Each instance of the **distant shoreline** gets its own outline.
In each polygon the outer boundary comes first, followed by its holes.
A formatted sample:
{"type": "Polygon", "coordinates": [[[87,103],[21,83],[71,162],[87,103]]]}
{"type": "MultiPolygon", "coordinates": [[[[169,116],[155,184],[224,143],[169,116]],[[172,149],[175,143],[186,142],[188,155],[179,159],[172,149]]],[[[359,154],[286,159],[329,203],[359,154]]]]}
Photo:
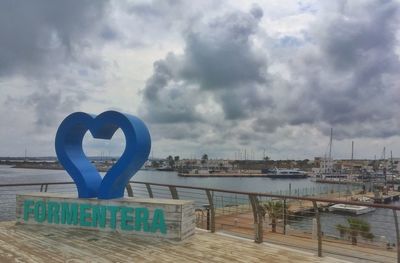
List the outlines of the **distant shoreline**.
{"type": "Polygon", "coordinates": [[[64,168],[62,167],[56,167],[44,166],[28,165],[21,165],[17,164],[19,165],[15,165],[10,168],[27,169],[35,169],[52,170],[64,170],[64,168]]]}
{"type": "MultiPolygon", "coordinates": [[[[22,162],[20,163],[0,163],[3,165],[11,165],[11,168],[26,169],[36,169],[41,170],[39,169],[46,170],[64,170],[64,166],[63,168],[59,163],[51,162],[22,162]]],[[[106,172],[109,170],[110,166],[96,166],[96,169],[100,172],[106,172]]]]}
{"type": "Polygon", "coordinates": [[[20,163],[5,163],[5,165],[11,165],[11,168],[31,169],[35,169],[54,170],[63,170],[64,168],[60,165],[58,163],[52,162],[51,163],[45,162],[22,162],[20,163]]]}

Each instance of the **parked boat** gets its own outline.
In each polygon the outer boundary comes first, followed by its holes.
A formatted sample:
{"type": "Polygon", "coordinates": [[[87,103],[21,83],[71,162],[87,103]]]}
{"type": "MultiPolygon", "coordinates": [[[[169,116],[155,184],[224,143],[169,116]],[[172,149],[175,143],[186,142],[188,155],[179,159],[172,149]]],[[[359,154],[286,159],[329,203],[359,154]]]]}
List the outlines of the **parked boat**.
{"type": "Polygon", "coordinates": [[[174,168],[173,168],[169,166],[165,165],[166,166],[162,166],[158,168],[155,169],[158,171],[175,171],[174,168]]]}
{"type": "Polygon", "coordinates": [[[345,204],[336,204],[329,207],[329,209],[330,212],[339,212],[352,214],[359,215],[364,214],[375,211],[375,208],[366,206],[349,205],[345,204]]]}
{"type": "Polygon", "coordinates": [[[374,200],[370,198],[365,196],[361,196],[361,197],[352,198],[352,201],[356,201],[368,203],[373,203],[374,201],[374,200]]]}
{"type": "Polygon", "coordinates": [[[304,178],[308,177],[308,174],[304,171],[297,169],[280,169],[274,168],[276,169],[262,169],[261,172],[264,176],[272,178],[278,178],[283,179],[288,178],[293,179],[300,178],[304,178]]]}

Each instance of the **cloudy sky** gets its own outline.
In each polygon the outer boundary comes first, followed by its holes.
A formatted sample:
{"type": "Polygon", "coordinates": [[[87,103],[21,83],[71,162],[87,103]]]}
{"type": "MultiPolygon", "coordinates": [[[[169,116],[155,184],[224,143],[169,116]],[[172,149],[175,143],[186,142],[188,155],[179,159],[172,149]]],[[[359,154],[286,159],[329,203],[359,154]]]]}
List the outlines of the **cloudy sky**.
{"type": "MultiPolygon", "coordinates": [[[[346,1],[261,1],[252,3],[247,1],[64,1],[40,0],[28,1],[0,0],[0,156],[23,156],[26,148],[29,156],[55,155],[54,138],[59,124],[70,112],[81,111],[96,114],[111,109],[136,115],[144,120],[149,127],[152,138],[152,153],[154,157],[164,157],[170,154],[188,158],[207,153],[212,158],[230,158],[245,156],[260,159],[265,154],[275,159],[304,159],[327,154],[330,128],[333,128],[333,155],[337,158],[349,158],[351,154],[351,140],[355,142],[355,158],[381,158],[385,146],[387,156],[392,150],[394,156],[400,156],[400,16],[399,1],[350,0],[346,1]]],[[[119,155],[124,148],[124,139],[119,131],[111,142],[98,142],[89,136],[85,136],[85,151],[89,154],[119,155]]]]}

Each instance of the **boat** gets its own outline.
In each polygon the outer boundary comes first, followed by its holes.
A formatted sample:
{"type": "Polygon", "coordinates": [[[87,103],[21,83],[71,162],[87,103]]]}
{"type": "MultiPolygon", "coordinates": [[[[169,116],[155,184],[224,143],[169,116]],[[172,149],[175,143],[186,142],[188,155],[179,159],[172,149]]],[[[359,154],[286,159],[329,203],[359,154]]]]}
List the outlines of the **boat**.
{"type": "Polygon", "coordinates": [[[155,169],[158,171],[175,171],[175,169],[167,165],[164,165],[155,169]]]}
{"type": "Polygon", "coordinates": [[[356,201],[368,203],[373,203],[374,201],[373,199],[365,196],[360,196],[362,197],[356,197],[351,199],[352,201],[356,201]]]}
{"type": "Polygon", "coordinates": [[[359,215],[364,214],[375,211],[375,208],[366,206],[351,205],[343,204],[336,204],[331,206],[330,206],[328,210],[331,212],[339,212],[352,214],[359,215]]]}
{"type": "Polygon", "coordinates": [[[330,132],[329,149],[329,153],[328,157],[324,154],[323,160],[320,164],[320,171],[316,174],[317,182],[325,182],[329,183],[329,181],[334,182],[334,183],[342,180],[346,180],[349,179],[349,174],[343,173],[340,171],[336,171],[334,168],[334,161],[332,157],[333,135],[333,128],[331,128],[330,132]]]}
{"type": "Polygon", "coordinates": [[[293,179],[300,178],[304,178],[308,177],[308,174],[304,171],[297,169],[280,169],[274,168],[276,169],[262,169],[261,171],[262,175],[266,176],[266,177],[283,179],[288,178],[293,179]]]}

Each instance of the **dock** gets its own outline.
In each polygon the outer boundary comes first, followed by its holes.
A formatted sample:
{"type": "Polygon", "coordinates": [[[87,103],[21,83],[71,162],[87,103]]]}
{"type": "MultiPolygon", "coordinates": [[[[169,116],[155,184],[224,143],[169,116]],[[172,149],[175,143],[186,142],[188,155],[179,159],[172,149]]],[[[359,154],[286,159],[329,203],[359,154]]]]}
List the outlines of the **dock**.
{"type": "Polygon", "coordinates": [[[190,173],[178,173],[178,176],[183,177],[194,177],[199,178],[226,177],[249,177],[263,177],[267,178],[268,176],[264,174],[258,173],[214,173],[206,174],[198,173],[200,174],[190,173]]]}
{"type": "Polygon", "coordinates": [[[350,180],[345,179],[341,180],[324,179],[317,178],[314,180],[316,183],[320,183],[335,184],[346,184],[357,185],[361,185],[364,183],[360,182],[357,182],[350,180]]]}
{"type": "Polygon", "coordinates": [[[134,235],[125,235],[114,233],[101,233],[89,230],[76,230],[48,227],[21,225],[15,225],[15,222],[0,222],[0,262],[113,262],[268,262],[272,263],[291,262],[321,262],[326,263],[349,262],[330,257],[324,257],[320,258],[311,253],[269,244],[257,244],[250,240],[222,234],[214,234],[201,230],[197,230],[195,235],[184,241],[176,242],[139,238],[134,235]]]}
{"type": "Polygon", "coordinates": [[[377,197],[373,192],[369,192],[364,194],[357,194],[353,195],[353,198],[358,198],[362,197],[363,198],[367,198],[371,199],[374,203],[384,204],[388,204],[392,202],[400,200],[400,193],[397,191],[390,191],[385,194],[379,194],[377,197]]]}
{"type": "Polygon", "coordinates": [[[383,195],[379,197],[372,197],[370,198],[374,200],[374,203],[383,203],[387,204],[392,202],[394,201],[398,201],[400,196],[399,194],[389,194],[387,195],[383,195]]]}

